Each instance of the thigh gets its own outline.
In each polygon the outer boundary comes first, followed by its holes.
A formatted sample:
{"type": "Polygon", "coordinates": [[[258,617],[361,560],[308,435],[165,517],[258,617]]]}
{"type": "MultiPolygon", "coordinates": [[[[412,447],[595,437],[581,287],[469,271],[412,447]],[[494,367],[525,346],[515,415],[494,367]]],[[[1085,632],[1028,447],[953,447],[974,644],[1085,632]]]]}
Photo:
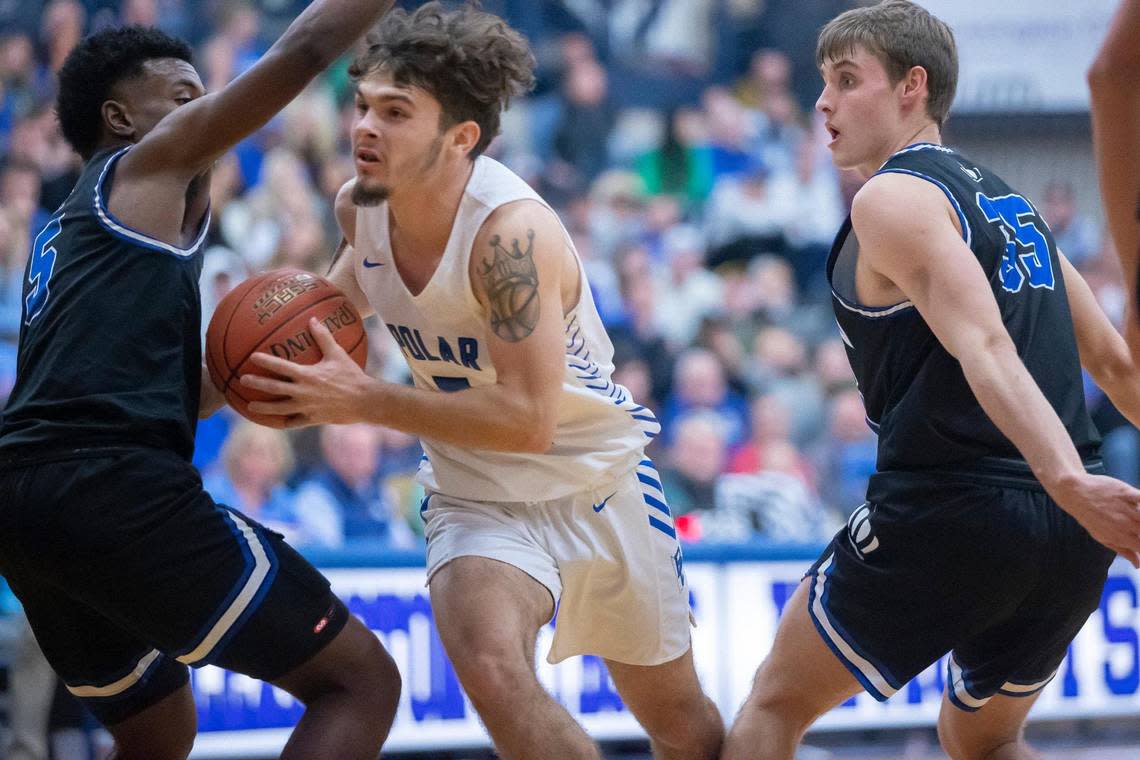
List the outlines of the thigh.
{"type": "Polygon", "coordinates": [[[674,661],[687,651],[691,645],[689,591],[685,575],[682,550],[677,538],[671,512],[652,461],[645,459],[633,470],[608,486],[599,487],[561,503],[542,506],[549,511],[544,535],[561,573],[563,588],[554,641],[548,658],[552,663],[579,654],[592,654],[629,665],[652,666],[674,661]]]}
{"type": "Polygon", "coordinates": [[[948,698],[962,710],[976,710],[997,694],[1023,698],[1037,692],[1050,681],[1068,651],[1069,645],[1100,603],[1109,566],[1115,555],[1097,542],[1072,518],[1061,510],[1044,494],[1023,494],[1023,498],[1032,498],[1034,506],[1031,517],[1044,537],[1039,550],[1040,567],[1030,591],[1009,615],[993,621],[980,632],[955,646],[948,667],[948,698]]]}
{"type": "Polygon", "coordinates": [[[809,591],[810,579],[804,579],[786,604],[771,650],[756,674],[751,699],[766,705],[777,705],[809,722],[858,693],[864,686],[849,670],[848,662],[836,648],[827,634],[809,613],[810,595],[809,591]]]}
{"type": "Polygon", "coordinates": [[[465,661],[483,657],[514,658],[521,655],[533,667],[535,641],[538,630],[553,615],[554,603],[547,588],[521,569],[497,560],[478,556],[460,556],[445,564],[432,575],[429,585],[432,610],[443,643],[458,671],[473,663],[465,661]]]}
{"type": "Polygon", "coordinates": [[[59,675],[69,691],[83,702],[102,723],[113,726],[147,709],[186,685],[188,681],[187,668],[81,603],[69,598],[64,590],[41,584],[31,578],[10,579],[13,590],[20,599],[37,642],[52,669],[59,675]]]}
{"type": "Polygon", "coordinates": [[[660,713],[665,713],[672,716],[685,711],[694,716],[700,713],[705,696],[694,667],[692,649],[675,659],[661,664],[648,666],[631,665],[606,659],[607,668],[623,701],[641,722],[653,724],[652,717],[660,713]]]}

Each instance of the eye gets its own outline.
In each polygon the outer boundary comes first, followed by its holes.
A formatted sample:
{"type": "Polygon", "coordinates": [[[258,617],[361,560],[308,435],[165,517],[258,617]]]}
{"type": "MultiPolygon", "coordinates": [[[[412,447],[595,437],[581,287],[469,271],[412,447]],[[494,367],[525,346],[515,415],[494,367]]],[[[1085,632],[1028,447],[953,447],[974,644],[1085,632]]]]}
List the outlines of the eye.
{"type": "Polygon", "coordinates": [[[355,109],[358,114],[362,114],[366,112],[367,108],[366,104],[362,100],[358,99],[355,102],[355,109]]]}
{"type": "Polygon", "coordinates": [[[840,79],[840,85],[843,87],[850,87],[854,85],[854,78],[849,75],[843,75],[840,79]]]}
{"type": "Polygon", "coordinates": [[[400,109],[396,108],[390,108],[388,113],[391,118],[398,119],[405,118],[406,114],[400,109]]]}
{"type": "Polygon", "coordinates": [[[183,95],[184,96],[179,96],[174,99],[178,105],[183,105],[190,102],[193,98],[183,95]]]}

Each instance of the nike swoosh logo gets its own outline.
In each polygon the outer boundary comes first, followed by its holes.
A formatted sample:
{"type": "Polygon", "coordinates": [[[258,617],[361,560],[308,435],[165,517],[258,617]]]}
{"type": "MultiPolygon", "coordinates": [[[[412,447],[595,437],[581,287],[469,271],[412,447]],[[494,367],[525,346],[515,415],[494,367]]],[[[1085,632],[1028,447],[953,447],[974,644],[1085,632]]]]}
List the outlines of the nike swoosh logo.
{"type": "Polygon", "coordinates": [[[369,268],[374,268],[384,266],[384,262],[372,262],[365,258],[362,263],[363,263],[364,267],[369,268]]]}
{"type": "Polygon", "coordinates": [[[606,497],[603,501],[598,504],[593,505],[593,511],[596,513],[600,513],[604,509],[608,502],[617,492],[613,492],[610,496],[606,497]]]}

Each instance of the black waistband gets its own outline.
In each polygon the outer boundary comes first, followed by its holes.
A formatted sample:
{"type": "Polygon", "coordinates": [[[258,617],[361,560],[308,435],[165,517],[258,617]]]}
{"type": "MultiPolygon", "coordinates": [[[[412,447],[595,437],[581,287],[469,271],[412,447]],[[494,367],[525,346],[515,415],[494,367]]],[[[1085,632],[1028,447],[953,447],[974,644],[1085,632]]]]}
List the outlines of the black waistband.
{"type": "MultiPolygon", "coordinates": [[[[921,483],[966,485],[979,484],[1026,489],[1044,492],[1044,488],[1025,461],[1018,459],[988,457],[957,464],[952,467],[936,469],[906,470],[891,470],[874,473],[870,479],[869,488],[888,487],[892,484],[908,484],[921,483]]],[[[1083,461],[1084,469],[1091,474],[1105,475],[1104,461],[1098,458],[1083,461]]]]}
{"type": "Polygon", "coordinates": [[[14,447],[10,450],[0,450],[0,468],[22,467],[50,462],[104,457],[141,450],[155,450],[150,447],[142,446],[116,445],[64,446],[38,446],[14,447]]]}

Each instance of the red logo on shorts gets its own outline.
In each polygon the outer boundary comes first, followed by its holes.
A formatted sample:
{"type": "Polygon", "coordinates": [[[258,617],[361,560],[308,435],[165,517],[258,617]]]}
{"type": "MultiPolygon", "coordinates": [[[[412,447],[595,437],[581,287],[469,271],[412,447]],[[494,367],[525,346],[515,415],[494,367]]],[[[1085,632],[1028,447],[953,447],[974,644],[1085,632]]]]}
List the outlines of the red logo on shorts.
{"type": "Polygon", "coordinates": [[[313,630],[314,634],[320,634],[328,624],[334,610],[334,607],[330,607],[325,616],[320,619],[313,630]]]}

